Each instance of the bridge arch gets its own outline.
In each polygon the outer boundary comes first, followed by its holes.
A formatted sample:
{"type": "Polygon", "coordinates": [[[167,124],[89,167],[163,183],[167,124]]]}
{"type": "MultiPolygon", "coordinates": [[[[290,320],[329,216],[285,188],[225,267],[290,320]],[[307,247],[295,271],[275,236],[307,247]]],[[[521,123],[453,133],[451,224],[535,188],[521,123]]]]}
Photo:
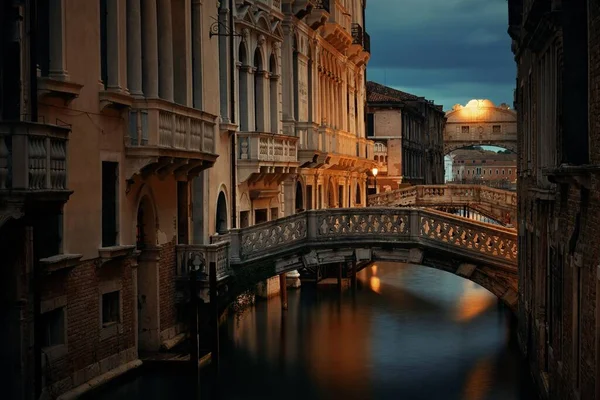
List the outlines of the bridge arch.
{"type": "Polygon", "coordinates": [[[312,210],[299,213],[292,216],[247,228],[232,230],[228,235],[221,238],[224,251],[229,251],[229,270],[222,264],[222,278],[228,277],[231,293],[239,293],[268,278],[282,273],[304,268],[310,271],[324,264],[341,263],[352,273],[354,263],[377,261],[391,261],[422,265],[450,272],[473,281],[493,293],[512,309],[516,309],[518,295],[517,250],[516,230],[465,219],[426,209],[386,208],[346,209],[312,210]]]}

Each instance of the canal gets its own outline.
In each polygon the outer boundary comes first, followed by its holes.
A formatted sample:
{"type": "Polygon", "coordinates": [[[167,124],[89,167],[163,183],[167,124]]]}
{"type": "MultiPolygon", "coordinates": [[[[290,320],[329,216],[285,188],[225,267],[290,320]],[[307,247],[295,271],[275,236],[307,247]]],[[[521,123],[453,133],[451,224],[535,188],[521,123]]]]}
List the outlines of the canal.
{"type": "Polygon", "coordinates": [[[306,286],[297,291],[289,291],[289,309],[282,318],[279,298],[257,302],[257,306],[239,315],[231,315],[222,328],[221,343],[222,354],[218,380],[209,368],[203,370],[199,392],[195,390],[190,378],[175,371],[142,371],[92,394],[86,399],[163,399],[177,397],[181,399],[203,398],[236,399],[305,399],[510,400],[536,400],[528,373],[520,358],[509,314],[491,293],[471,282],[448,273],[424,267],[392,263],[377,263],[360,272],[358,289],[354,295],[350,290],[339,295],[335,289],[317,289],[306,286]]]}

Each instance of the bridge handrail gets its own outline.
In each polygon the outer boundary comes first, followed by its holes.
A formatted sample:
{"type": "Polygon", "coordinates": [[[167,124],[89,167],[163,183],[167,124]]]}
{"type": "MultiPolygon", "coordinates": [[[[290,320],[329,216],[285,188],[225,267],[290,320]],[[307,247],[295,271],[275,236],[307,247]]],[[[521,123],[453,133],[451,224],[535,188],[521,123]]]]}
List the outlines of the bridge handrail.
{"type": "Polygon", "coordinates": [[[517,234],[515,230],[434,211],[411,208],[383,207],[309,210],[284,218],[246,228],[232,230],[222,239],[230,241],[229,263],[239,263],[262,259],[263,255],[285,252],[294,247],[311,244],[316,245],[340,239],[382,243],[404,241],[410,241],[423,244],[427,243],[445,247],[450,246],[459,252],[468,252],[508,266],[516,266],[517,258],[517,234]]]}
{"type": "Polygon", "coordinates": [[[517,194],[513,192],[481,185],[446,184],[448,185],[420,185],[410,186],[392,191],[370,195],[368,197],[368,204],[372,206],[403,205],[416,205],[429,199],[441,199],[445,203],[480,202],[488,203],[512,209],[516,209],[517,203],[517,194]]]}

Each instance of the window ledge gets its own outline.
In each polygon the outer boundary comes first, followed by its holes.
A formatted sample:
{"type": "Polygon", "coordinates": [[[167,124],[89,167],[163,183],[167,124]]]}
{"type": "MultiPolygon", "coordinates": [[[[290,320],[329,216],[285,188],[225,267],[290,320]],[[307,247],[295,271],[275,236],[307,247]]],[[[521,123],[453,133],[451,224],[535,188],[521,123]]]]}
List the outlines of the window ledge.
{"type": "Polygon", "coordinates": [[[102,341],[123,333],[123,323],[113,322],[111,323],[103,324],[100,333],[100,341],[102,341]]]}
{"type": "Polygon", "coordinates": [[[220,122],[219,127],[221,132],[223,133],[227,132],[230,133],[234,133],[237,131],[238,127],[238,125],[233,123],[230,123],[220,122]]]}
{"type": "Polygon", "coordinates": [[[54,361],[64,357],[68,354],[68,348],[66,344],[61,344],[52,346],[42,348],[42,353],[46,356],[47,360],[51,363],[54,361]]]}
{"type": "Polygon", "coordinates": [[[65,80],[60,80],[47,77],[38,77],[38,89],[42,95],[61,98],[68,104],[73,100],[79,96],[81,90],[84,85],[65,80]]]}
{"type": "Polygon", "coordinates": [[[564,164],[556,168],[548,168],[542,169],[543,175],[547,176],[550,182],[558,184],[566,184],[589,189],[591,186],[591,176],[595,174],[600,174],[600,165],[595,164],[577,165],[572,165],[564,164]]]}
{"type": "Polygon", "coordinates": [[[101,111],[108,107],[119,109],[128,108],[132,106],[134,99],[129,93],[120,89],[111,89],[107,90],[99,91],[99,102],[101,111]]]}
{"type": "Polygon", "coordinates": [[[134,254],[136,247],[135,245],[122,245],[120,246],[103,247],[98,249],[100,260],[100,266],[104,265],[104,264],[113,260],[120,259],[131,256],[134,254]]]}
{"type": "Polygon", "coordinates": [[[50,273],[65,269],[67,269],[75,267],[83,256],[82,254],[61,254],[45,258],[39,260],[41,264],[45,267],[46,271],[50,273]]]}

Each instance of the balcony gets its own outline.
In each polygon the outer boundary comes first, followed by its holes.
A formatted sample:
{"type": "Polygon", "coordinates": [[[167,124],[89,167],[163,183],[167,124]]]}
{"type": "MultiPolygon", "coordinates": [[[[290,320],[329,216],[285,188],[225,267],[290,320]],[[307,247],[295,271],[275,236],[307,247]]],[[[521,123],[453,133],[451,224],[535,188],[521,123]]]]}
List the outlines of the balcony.
{"type": "Polygon", "coordinates": [[[195,109],[158,99],[147,99],[134,101],[129,117],[129,131],[126,139],[127,171],[128,179],[135,174],[147,175],[156,174],[163,176],[174,173],[177,178],[193,177],[203,170],[211,167],[218,156],[215,152],[216,124],[217,116],[195,109]]]}
{"type": "Polygon", "coordinates": [[[330,0],[314,0],[314,6],[311,12],[307,18],[307,24],[314,30],[316,30],[325,24],[329,20],[330,16],[330,0]]]}
{"type": "Polygon", "coordinates": [[[237,151],[238,155],[238,181],[241,183],[248,180],[252,182],[260,179],[266,175],[270,175],[273,181],[280,181],[288,174],[294,174],[299,164],[297,158],[297,144],[298,138],[291,136],[278,134],[257,132],[238,132],[238,147],[237,151]]]}
{"type": "Polygon", "coordinates": [[[352,43],[348,49],[347,54],[350,60],[357,65],[362,65],[367,63],[370,57],[370,37],[359,23],[352,23],[351,33],[352,35],[352,43]]]}
{"type": "Polygon", "coordinates": [[[339,1],[332,0],[330,1],[335,2],[335,6],[331,9],[329,21],[325,24],[325,28],[322,32],[322,36],[339,51],[343,53],[347,50],[352,43],[351,26],[351,16],[339,1]]]}
{"type": "Polygon", "coordinates": [[[35,202],[54,202],[62,204],[67,201],[72,191],[67,189],[67,144],[70,128],[53,125],[28,122],[10,122],[0,121],[0,201],[21,204],[35,202]]]}
{"type": "Polygon", "coordinates": [[[302,138],[298,157],[300,162],[303,167],[315,168],[327,168],[351,170],[369,170],[375,165],[374,158],[374,142],[363,138],[356,137],[356,134],[324,127],[317,128],[309,127],[305,129],[299,129],[298,135],[302,138]]]}

